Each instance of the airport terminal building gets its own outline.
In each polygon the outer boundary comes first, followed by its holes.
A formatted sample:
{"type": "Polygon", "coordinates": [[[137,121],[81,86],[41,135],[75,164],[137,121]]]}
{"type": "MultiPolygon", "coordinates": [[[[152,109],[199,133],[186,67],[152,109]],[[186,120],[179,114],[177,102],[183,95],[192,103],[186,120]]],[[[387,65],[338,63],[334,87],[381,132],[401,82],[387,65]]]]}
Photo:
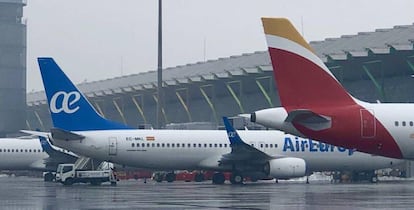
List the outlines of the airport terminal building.
{"type": "MultiPolygon", "coordinates": [[[[163,69],[164,102],[162,112],[164,127],[175,128],[217,128],[221,123],[221,116],[231,116],[280,105],[269,56],[267,52],[256,52],[247,54],[163,69]]],[[[414,25],[403,25],[385,29],[378,29],[372,32],[361,32],[355,35],[345,35],[338,38],[329,38],[322,41],[311,42],[312,47],[337,78],[354,97],[370,102],[414,102],[414,95],[411,91],[414,87],[414,25]]],[[[157,91],[157,71],[148,72],[81,84],[77,86],[87,95],[97,111],[106,117],[136,127],[144,125],[155,125],[156,119],[157,91]]],[[[52,126],[44,92],[40,91],[27,94],[27,119],[26,124],[28,129],[35,129],[48,130],[52,126]]]]}

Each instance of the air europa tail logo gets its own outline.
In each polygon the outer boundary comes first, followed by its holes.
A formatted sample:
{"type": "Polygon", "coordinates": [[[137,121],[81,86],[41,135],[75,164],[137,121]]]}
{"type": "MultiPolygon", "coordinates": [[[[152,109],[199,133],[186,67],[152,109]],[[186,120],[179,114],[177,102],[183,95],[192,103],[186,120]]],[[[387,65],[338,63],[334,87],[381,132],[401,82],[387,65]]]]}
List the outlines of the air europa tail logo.
{"type": "Polygon", "coordinates": [[[59,113],[63,111],[64,112],[68,114],[70,114],[76,112],[79,108],[79,106],[75,106],[73,107],[74,104],[79,101],[81,97],[79,92],[75,91],[69,92],[69,93],[62,91],[57,91],[52,97],[50,101],[50,111],[53,113],[59,113]],[[57,100],[61,98],[63,98],[61,100],[57,100]],[[59,102],[62,104],[57,104],[59,102]]]}

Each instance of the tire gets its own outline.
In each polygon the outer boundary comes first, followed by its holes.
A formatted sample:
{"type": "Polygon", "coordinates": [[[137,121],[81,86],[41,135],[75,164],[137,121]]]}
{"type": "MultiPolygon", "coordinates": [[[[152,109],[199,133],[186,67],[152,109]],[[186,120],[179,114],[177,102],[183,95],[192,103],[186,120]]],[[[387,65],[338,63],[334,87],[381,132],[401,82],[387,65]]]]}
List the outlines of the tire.
{"type": "Polygon", "coordinates": [[[214,172],[212,179],[212,183],[215,184],[219,185],[224,184],[225,180],[225,178],[224,174],[220,172],[216,172],[215,174],[214,172]]]}
{"type": "Polygon", "coordinates": [[[373,183],[378,183],[378,177],[375,175],[371,177],[370,182],[373,183]]]}
{"type": "Polygon", "coordinates": [[[202,173],[197,173],[194,178],[195,183],[196,182],[200,182],[204,181],[204,174],[202,173]]]}
{"type": "Polygon", "coordinates": [[[230,182],[233,184],[237,184],[238,185],[243,184],[243,180],[244,178],[241,174],[237,173],[233,173],[230,178],[230,182]]]}
{"type": "Polygon", "coordinates": [[[166,181],[171,183],[172,182],[176,180],[176,175],[175,174],[170,172],[171,173],[167,173],[165,177],[166,181]]]}
{"type": "Polygon", "coordinates": [[[62,183],[65,185],[73,185],[74,181],[73,178],[68,178],[62,183]]]}
{"type": "Polygon", "coordinates": [[[154,175],[153,179],[157,182],[159,183],[163,181],[164,177],[165,176],[161,173],[158,173],[154,174],[154,175]]]}
{"type": "Polygon", "coordinates": [[[55,180],[55,176],[51,173],[46,173],[44,176],[44,181],[47,182],[53,182],[55,180]]]}

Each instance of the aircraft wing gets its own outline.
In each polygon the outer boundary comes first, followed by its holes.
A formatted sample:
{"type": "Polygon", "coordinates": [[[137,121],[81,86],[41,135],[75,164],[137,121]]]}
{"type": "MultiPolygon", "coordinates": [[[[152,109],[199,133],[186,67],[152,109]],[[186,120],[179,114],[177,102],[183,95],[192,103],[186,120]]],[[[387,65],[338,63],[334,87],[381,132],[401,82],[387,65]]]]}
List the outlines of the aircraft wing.
{"type": "Polygon", "coordinates": [[[51,131],[52,138],[60,139],[65,140],[81,140],[85,138],[84,136],[78,134],[65,130],[58,128],[52,128],[51,131]]]}
{"type": "MultiPolygon", "coordinates": [[[[62,160],[67,160],[67,162],[72,162],[76,161],[79,156],[69,151],[66,151],[51,144],[48,139],[47,137],[39,136],[39,140],[41,144],[43,150],[49,155],[49,159],[62,160]]],[[[52,161],[55,162],[57,161],[52,161]]]]}
{"type": "Polygon", "coordinates": [[[230,142],[231,152],[222,156],[221,160],[219,162],[222,164],[230,164],[236,162],[241,162],[248,163],[246,162],[257,163],[264,163],[271,159],[280,158],[276,156],[271,156],[265,153],[246,143],[242,140],[236,131],[231,125],[227,117],[223,117],[224,124],[227,132],[228,137],[230,142]]]}
{"type": "Polygon", "coordinates": [[[28,134],[35,136],[39,136],[48,137],[48,135],[51,133],[38,131],[24,130],[20,130],[20,132],[28,134]]]}

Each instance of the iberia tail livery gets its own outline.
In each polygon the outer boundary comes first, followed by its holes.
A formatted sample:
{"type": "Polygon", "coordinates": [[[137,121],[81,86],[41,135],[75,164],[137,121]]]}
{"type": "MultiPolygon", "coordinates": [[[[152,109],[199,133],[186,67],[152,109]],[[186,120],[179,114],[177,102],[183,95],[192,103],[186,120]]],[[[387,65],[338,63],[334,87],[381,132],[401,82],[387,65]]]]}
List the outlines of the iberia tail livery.
{"type": "Polygon", "coordinates": [[[319,58],[314,51],[294,27],[289,20],[282,18],[262,18],[267,43],[282,107],[260,110],[250,115],[251,121],[293,134],[318,140],[339,146],[356,149],[363,152],[396,158],[414,159],[414,105],[390,103],[384,104],[372,104],[360,101],[349,94],[319,58]]]}

